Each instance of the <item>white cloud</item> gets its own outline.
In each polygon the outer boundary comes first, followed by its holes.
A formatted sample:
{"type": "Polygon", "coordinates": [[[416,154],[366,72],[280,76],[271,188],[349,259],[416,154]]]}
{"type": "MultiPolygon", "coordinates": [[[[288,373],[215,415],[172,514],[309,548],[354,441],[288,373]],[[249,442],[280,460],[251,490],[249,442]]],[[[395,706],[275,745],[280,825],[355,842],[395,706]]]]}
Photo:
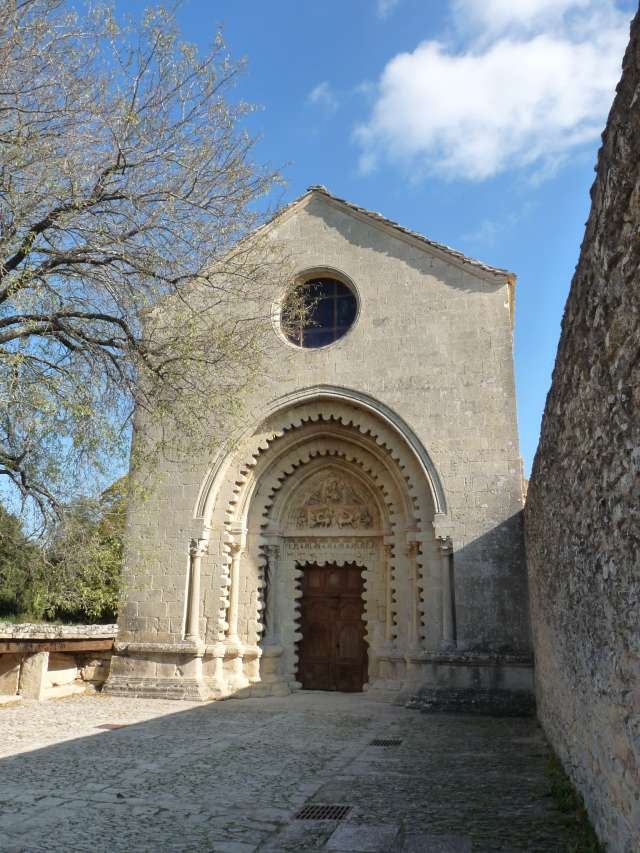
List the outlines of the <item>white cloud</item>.
{"type": "Polygon", "coordinates": [[[327,81],[323,81],[313,88],[307,97],[308,102],[320,106],[330,113],[335,112],[338,107],[338,99],[327,81]]]}
{"type": "Polygon", "coordinates": [[[541,28],[548,30],[562,22],[571,13],[579,12],[589,9],[593,12],[598,8],[610,5],[599,0],[453,0],[452,6],[453,16],[458,27],[464,30],[478,29],[487,34],[495,34],[511,29],[529,30],[533,28],[541,28]]]}
{"type": "Polygon", "coordinates": [[[463,241],[473,245],[480,245],[486,248],[490,248],[494,247],[500,234],[504,231],[504,225],[500,222],[484,218],[480,223],[477,228],[461,237],[463,241]]]}
{"type": "Polygon", "coordinates": [[[400,1],[401,0],[376,0],[376,9],[378,17],[383,18],[383,19],[389,16],[394,10],[400,1]]]}
{"type": "Polygon", "coordinates": [[[620,62],[628,37],[628,18],[605,0],[458,0],[453,5],[459,20],[475,21],[476,40],[459,50],[437,40],[423,42],[413,52],[399,54],[387,64],[378,83],[377,97],[368,121],[356,130],[356,138],[362,150],[361,169],[369,172],[382,160],[391,160],[419,172],[481,180],[513,168],[532,168],[541,174],[585,143],[592,142],[601,133],[620,73],[620,62]]]}

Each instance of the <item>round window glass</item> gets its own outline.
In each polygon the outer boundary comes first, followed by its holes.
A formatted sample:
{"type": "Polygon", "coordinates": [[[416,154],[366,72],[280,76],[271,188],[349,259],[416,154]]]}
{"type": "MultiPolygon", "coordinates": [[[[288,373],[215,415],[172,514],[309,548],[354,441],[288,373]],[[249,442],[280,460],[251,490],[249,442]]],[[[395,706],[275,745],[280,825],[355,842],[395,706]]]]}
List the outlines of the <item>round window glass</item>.
{"type": "Polygon", "coordinates": [[[288,340],[298,346],[306,348],[316,348],[328,345],[342,337],[353,324],[357,311],[357,300],[352,290],[342,282],[333,278],[319,277],[310,279],[294,287],[284,302],[282,314],[282,330],[288,340]]]}

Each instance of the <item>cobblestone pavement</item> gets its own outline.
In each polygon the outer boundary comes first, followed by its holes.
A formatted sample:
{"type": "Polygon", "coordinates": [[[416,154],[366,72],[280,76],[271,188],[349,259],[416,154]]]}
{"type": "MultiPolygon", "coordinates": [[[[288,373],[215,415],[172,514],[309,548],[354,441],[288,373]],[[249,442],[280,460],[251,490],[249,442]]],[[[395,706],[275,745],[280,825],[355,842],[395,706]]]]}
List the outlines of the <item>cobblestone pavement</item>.
{"type": "Polygon", "coordinates": [[[545,791],[544,766],[549,749],[533,720],[433,716],[375,701],[367,696],[308,692],[281,699],[252,699],[200,704],[90,696],[0,708],[0,853],[267,853],[311,853],[322,850],[355,853],[489,853],[496,851],[567,851],[571,840],[545,791]],[[292,820],[297,810],[307,803],[346,805],[352,807],[345,820],[292,820]],[[400,739],[400,746],[373,746],[371,740],[400,739]],[[124,727],[104,730],[104,724],[124,727]]]}

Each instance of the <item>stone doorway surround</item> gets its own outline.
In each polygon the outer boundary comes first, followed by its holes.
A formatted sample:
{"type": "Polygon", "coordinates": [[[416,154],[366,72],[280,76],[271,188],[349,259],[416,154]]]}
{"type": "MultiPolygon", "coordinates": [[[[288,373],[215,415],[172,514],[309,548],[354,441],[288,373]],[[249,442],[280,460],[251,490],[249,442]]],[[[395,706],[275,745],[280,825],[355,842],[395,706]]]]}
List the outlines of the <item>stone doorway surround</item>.
{"type": "MultiPolygon", "coordinates": [[[[287,414],[296,424],[282,431],[260,452],[228,503],[226,526],[229,533],[230,569],[230,593],[224,607],[226,626],[224,671],[247,676],[240,689],[252,695],[277,694],[301,687],[297,679],[302,563],[346,565],[355,562],[364,565],[364,617],[369,655],[369,687],[397,691],[406,684],[413,662],[423,654],[427,642],[439,649],[455,646],[452,589],[441,576],[450,572],[449,539],[438,542],[434,530],[435,503],[429,482],[388,427],[335,400],[331,406],[302,406],[287,414]],[[250,589],[259,599],[260,622],[252,626],[250,614],[239,615],[245,626],[246,647],[240,652],[236,643],[228,643],[237,622],[233,589],[250,589]],[[250,675],[244,657],[258,649],[259,669],[250,675]]],[[[211,690],[219,689],[219,683],[211,681],[211,690]]]]}
{"type": "Polygon", "coordinates": [[[110,693],[185,698],[284,695],[301,687],[297,679],[301,563],[363,564],[366,640],[369,652],[369,690],[411,695],[421,686],[487,687],[510,678],[519,687],[532,684],[529,662],[497,660],[496,655],[458,653],[456,635],[456,575],[454,525],[447,514],[444,489],[429,455],[401,419],[369,397],[342,389],[314,390],[281,401],[271,414],[219,458],[203,482],[194,515],[194,536],[189,549],[185,582],[183,635],[180,642],[160,643],[139,642],[127,634],[120,635],[106,689],[110,693]]]}

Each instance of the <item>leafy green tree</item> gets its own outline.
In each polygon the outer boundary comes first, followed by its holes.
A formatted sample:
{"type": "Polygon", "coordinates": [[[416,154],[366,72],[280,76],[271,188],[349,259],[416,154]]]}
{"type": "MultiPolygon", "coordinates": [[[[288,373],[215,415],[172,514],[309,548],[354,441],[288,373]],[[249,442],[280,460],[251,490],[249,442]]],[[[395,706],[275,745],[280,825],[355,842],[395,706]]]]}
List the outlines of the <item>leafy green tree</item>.
{"type": "Polygon", "coordinates": [[[0,618],[25,614],[32,615],[34,610],[34,590],[44,565],[43,553],[39,547],[25,537],[19,519],[0,506],[0,618]]]}
{"type": "Polygon", "coordinates": [[[119,604],[126,502],[126,478],[122,478],[103,493],[98,501],[77,501],[63,512],[45,552],[45,560],[35,584],[33,596],[36,609],[47,618],[68,621],[105,622],[115,620],[119,604]]]}
{"type": "Polygon", "coordinates": [[[258,377],[270,333],[270,306],[284,276],[281,260],[265,238],[241,239],[261,221],[259,200],[271,190],[278,176],[253,162],[253,141],[241,125],[251,107],[229,95],[239,67],[230,60],[219,35],[205,56],[181,40],[173,15],[162,8],[147,11],[141,21],[125,21],[103,5],[83,13],[68,0],[4,0],[0,5],[0,360],[0,475],[16,498],[49,520],[58,508],[125,465],[129,447],[129,427],[133,408],[147,412],[157,428],[146,435],[144,454],[162,453],[179,434],[183,444],[204,442],[202,411],[224,418],[237,412],[242,389],[258,377]],[[172,307],[170,311],[149,310],[158,304],[172,307]]]}
{"type": "Polygon", "coordinates": [[[24,535],[19,519],[0,506],[0,617],[18,617],[28,621],[52,620],[88,622],[109,622],[116,618],[119,603],[126,507],[126,477],[106,489],[98,500],[78,500],[62,510],[44,545],[31,541],[24,535]]]}

